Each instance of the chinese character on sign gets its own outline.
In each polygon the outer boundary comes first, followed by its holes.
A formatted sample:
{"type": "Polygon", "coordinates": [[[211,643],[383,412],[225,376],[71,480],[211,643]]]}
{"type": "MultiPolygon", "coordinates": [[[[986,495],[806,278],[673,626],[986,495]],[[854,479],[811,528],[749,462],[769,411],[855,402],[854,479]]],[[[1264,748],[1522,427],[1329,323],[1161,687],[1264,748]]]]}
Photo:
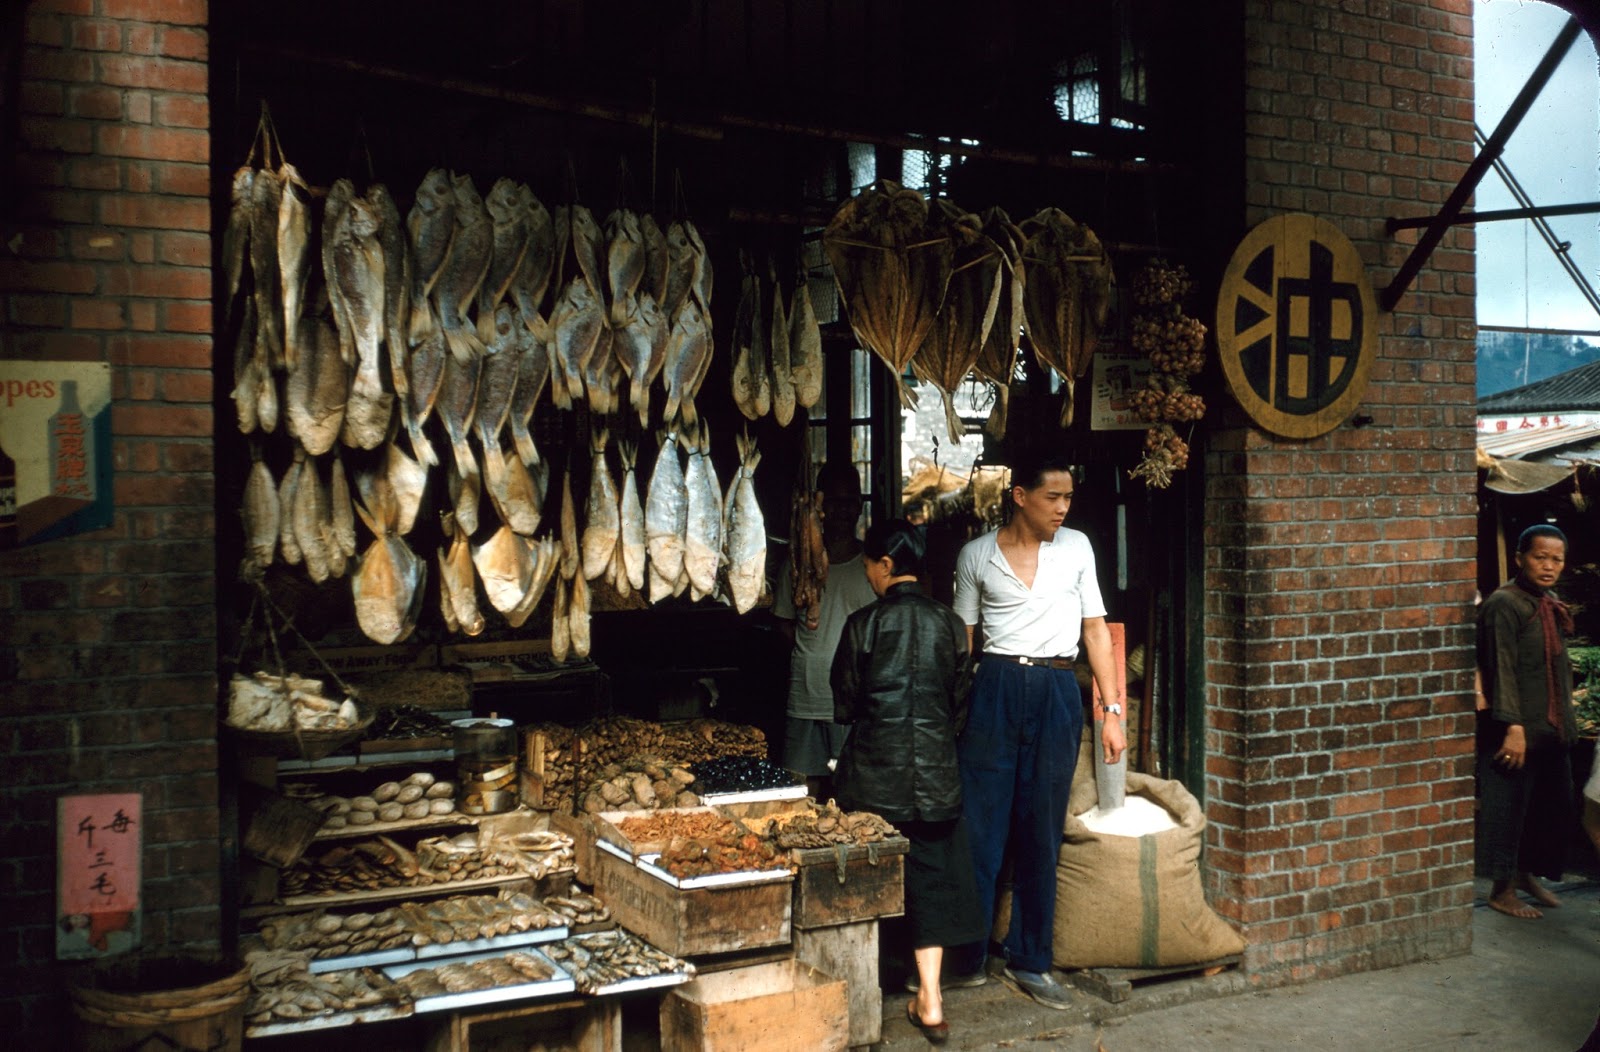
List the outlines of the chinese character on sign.
{"type": "Polygon", "coordinates": [[[93,497],[87,480],[85,434],[82,414],[62,412],[52,419],[52,434],[55,462],[52,467],[56,495],[85,499],[93,497]]]}
{"type": "Polygon", "coordinates": [[[67,959],[105,956],[137,948],[140,937],[140,906],[142,797],[138,794],[61,797],[58,801],[58,906],[57,957],[67,959]]]}

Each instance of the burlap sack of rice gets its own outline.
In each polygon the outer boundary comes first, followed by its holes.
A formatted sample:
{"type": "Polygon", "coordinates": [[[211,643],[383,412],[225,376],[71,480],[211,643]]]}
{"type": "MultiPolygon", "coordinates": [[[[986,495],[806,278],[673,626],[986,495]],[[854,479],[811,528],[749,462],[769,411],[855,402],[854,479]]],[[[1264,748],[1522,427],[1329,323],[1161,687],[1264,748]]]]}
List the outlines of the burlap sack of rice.
{"type": "MultiPolygon", "coordinates": [[[[1094,833],[1078,817],[1089,808],[1070,807],[1057,869],[1057,894],[1053,947],[1054,965],[1067,969],[1094,967],[1167,967],[1207,962],[1242,952],[1245,942],[1205,901],[1198,864],[1206,819],[1197,800],[1181,783],[1132,772],[1127,775],[1127,796],[1141,796],[1166,809],[1179,824],[1174,829],[1137,836],[1094,833]]],[[[1093,805],[1091,772],[1089,806],[1093,805]]],[[[1084,800],[1074,792],[1074,805],[1084,800]]]]}

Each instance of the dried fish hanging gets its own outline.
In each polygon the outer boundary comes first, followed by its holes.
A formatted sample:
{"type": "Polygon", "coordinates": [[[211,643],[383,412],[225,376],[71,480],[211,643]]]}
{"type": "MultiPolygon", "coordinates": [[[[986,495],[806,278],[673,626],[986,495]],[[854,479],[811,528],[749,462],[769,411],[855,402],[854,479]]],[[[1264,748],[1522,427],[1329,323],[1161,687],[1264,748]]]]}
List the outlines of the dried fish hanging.
{"type": "Polygon", "coordinates": [[[982,231],[979,217],[962,211],[946,198],[935,199],[930,210],[942,223],[955,249],[952,271],[943,302],[927,336],[910,362],[911,373],[940,389],[946,417],[948,434],[952,443],[959,444],[965,428],[952,399],[957,388],[969,374],[982,353],[993,324],[1003,286],[1001,279],[1003,256],[998,246],[982,231]]]}
{"type": "Polygon", "coordinates": [[[1028,337],[1040,365],[1054,371],[1061,379],[1066,393],[1060,420],[1064,428],[1072,423],[1075,381],[1086,372],[1109,311],[1114,278],[1107,253],[1091,229],[1076,222],[1059,209],[1045,208],[1020,226],[1027,238],[1021,253],[1027,269],[1024,305],[1028,337]]]}
{"type": "Polygon", "coordinates": [[[1021,251],[1027,238],[1002,209],[994,205],[984,212],[984,234],[1000,249],[1002,257],[1000,278],[1002,289],[996,305],[995,319],[973,368],[979,375],[996,386],[996,399],[985,428],[997,440],[1003,438],[1006,432],[1010,387],[1014,377],[1025,313],[1024,305],[1026,273],[1021,251]]]}
{"type": "MultiPolygon", "coordinates": [[[[897,382],[926,337],[943,302],[956,250],[948,231],[921,194],[885,179],[840,205],[823,234],[823,244],[853,331],[862,344],[888,364],[897,382]]],[[[910,392],[901,384],[901,401],[911,404],[910,392]]]]}

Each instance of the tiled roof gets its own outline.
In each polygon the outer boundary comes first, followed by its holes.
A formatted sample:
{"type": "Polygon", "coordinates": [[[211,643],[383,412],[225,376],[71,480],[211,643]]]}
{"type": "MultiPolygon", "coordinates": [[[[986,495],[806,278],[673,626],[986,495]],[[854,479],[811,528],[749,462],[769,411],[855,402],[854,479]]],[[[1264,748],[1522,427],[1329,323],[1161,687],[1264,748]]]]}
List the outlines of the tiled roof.
{"type": "Polygon", "coordinates": [[[1480,416],[1523,412],[1600,411],[1600,361],[1596,361],[1523,386],[1484,397],[1478,401],[1477,411],[1480,416]]]}

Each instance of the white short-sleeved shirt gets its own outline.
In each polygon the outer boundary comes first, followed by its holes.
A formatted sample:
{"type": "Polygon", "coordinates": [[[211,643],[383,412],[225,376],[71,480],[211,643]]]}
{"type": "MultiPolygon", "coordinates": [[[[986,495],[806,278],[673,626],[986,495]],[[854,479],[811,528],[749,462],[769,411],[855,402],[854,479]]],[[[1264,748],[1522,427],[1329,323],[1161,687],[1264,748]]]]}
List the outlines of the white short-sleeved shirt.
{"type": "Polygon", "coordinates": [[[787,565],[779,578],[772,610],[774,616],[795,621],[795,646],[791,661],[790,680],[786,714],[795,718],[832,721],[834,714],[833,698],[830,680],[831,666],[845,622],[851,613],[876,601],[877,597],[867,579],[860,554],[848,560],[830,563],[821,599],[818,626],[812,630],[800,619],[794,606],[790,571],[787,565]]]}
{"type": "Polygon", "coordinates": [[[986,652],[1031,657],[1077,658],[1083,619],[1107,615],[1099,587],[1092,548],[1083,532],[1061,527],[1050,541],[1041,543],[1033,588],[1026,587],[1000,552],[996,529],[965,544],[958,556],[952,607],[968,626],[982,622],[986,652]]]}

